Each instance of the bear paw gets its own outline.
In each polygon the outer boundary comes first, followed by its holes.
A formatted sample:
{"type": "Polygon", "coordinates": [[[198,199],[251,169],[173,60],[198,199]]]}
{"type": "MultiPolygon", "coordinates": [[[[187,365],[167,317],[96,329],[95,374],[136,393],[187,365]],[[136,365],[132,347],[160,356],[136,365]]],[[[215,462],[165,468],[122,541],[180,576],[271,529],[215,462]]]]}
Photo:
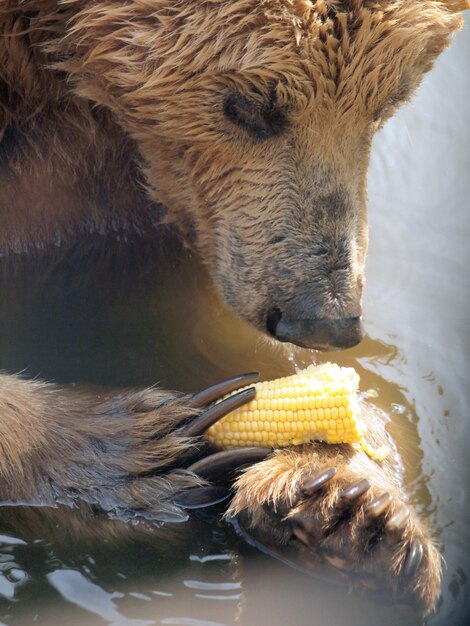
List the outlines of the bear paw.
{"type": "Polygon", "coordinates": [[[237,481],[235,496],[226,515],[249,543],[301,570],[341,581],[372,594],[381,600],[418,607],[424,614],[434,610],[439,593],[441,574],[441,558],[431,539],[404,500],[404,496],[385,469],[362,453],[352,452],[348,446],[330,446],[316,444],[276,452],[266,460],[249,468],[237,481]]]}

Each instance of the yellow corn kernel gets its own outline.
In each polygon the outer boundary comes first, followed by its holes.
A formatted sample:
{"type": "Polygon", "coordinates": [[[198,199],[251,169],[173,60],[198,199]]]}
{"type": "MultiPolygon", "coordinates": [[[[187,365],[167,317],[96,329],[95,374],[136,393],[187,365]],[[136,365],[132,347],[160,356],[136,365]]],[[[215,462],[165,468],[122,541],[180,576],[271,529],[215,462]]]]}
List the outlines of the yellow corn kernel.
{"type": "Polygon", "coordinates": [[[240,443],[239,433],[243,432],[243,445],[247,446],[280,447],[303,444],[316,440],[332,444],[347,443],[360,448],[370,456],[379,460],[388,455],[388,447],[375,451],[365,440],[366,427],[361,421],[360,407],[357,395],[359,380],[359,376],[353,368],[343,368],[331,363],[315,366],[313,365],[295,375],[261,383],[255,383],[256,395],[253,401],[229,414],[208,429],[206,436],[211,444],[219,448],[228,448],[239,447],[240,443]],[[237,439],[232,435],[237,432],[237,439]]]}

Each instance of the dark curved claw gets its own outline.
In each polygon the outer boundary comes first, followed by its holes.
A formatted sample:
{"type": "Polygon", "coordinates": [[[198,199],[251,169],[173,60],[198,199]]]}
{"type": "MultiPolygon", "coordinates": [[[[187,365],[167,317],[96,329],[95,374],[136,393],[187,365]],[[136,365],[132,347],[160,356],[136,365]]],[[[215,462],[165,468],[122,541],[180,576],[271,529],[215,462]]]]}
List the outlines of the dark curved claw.
{"type": "Polygon", "coordinates": [[[251,387],[240,392],[212,406],[203,413],[195,418],[188,424],[182,427],[180,432],[183,436],[190,437],[194,437],[202,435],[207,429],[230,412],[253,400],[256,394],[255,388],[251,387]]]}
{"type": "Polygon", "coordinates": [[[409,577],[413,577],[415,575],[424,555],[424,550],[423,545],[420,539],[414,539],[411,543],[408,552],[404,565],[403,570],[404,575],[409,577]]]}
{"type": "Polygon", "coordinates": [[[335,467],[331,467],[304,483],[301,487],[301,491],[302,495],[307,496],[311,496],[325,486],[335,475],[337,471],[335,467]]]}
{"type": "Polygon", "coordinates": [[[385,492],[382,494],[365,507],[365,514],[370,518],[374,518],[379,516],[384,513],[391,503],[393,499],[389,492],[385,492]]]}
{"type": "Polygon", "coordinates": [[[194,487],[178,494],[174,499],[174,503],[182,508],[191,510],[209,507],[220,503],[227,499],[231,494],[230,490],[224,487],[213,485],[207,485],[209,486],[194,487]]]}
{"type": "Polygon", "coordinates": [[[193,472],[203,478],[208,479],[220,477],[221,473],[231,472],[243,466],[259,462],[265,459],[272,451],[273,449],[253,447],[246,447],[223,451],[215,453],[197,461],[186,469],[193,472]]]}
{"type": "Polygon", "coordinates": [[[208,405],[229,393],[233,392],[239,388],[254,384],[259,380],[259,372],[249,372],[251,373],[242,374],[219,382],[193,395],[190,400],[191,406],[198,408],[208,405]]]}
{"type": "Polygon", "coordinates": [[[358,481],[351,484],[343,490],[340,497],[348,503],[352,502],[367,492],[371,487],[371,482],[367,479],[362,479],[358,481]]]}

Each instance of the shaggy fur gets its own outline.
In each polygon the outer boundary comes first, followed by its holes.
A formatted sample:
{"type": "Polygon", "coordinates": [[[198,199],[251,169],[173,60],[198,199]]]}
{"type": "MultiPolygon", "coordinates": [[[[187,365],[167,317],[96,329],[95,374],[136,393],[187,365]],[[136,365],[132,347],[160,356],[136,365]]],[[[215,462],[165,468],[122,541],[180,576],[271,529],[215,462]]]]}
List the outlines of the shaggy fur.
{"type": "Polygon", "coordinates": [[[83,228],[145,227],[161,217],[142,194],[138,168],[145,176],[149,197],[163,206],[165,219],[175,221],[202,253],[215,282],[234,311],[264,331],[267,310],[275,306],[302,320],[313,307],[317,318],[335,318],[360,316],[366,235],[366,177],[372,133],[411,94],[462,21],[457,12],[468,3],[405,0],[359,1],[241,0],[237,1],[139,0],[132,2],[72,0],[5,0],[0,9],[1,45],[0,135],[4,135],[0,248],[6,252],[66,238],[83,228]]]}
{"type": "MultiPolygon", "coordinates": [[[[12,256],[70,241],[83,232],[132,231],[152,235],[161,224],[175,223],[188,245],[196,246],[225,301],[242,317],[264,332],[269,309],[296,323],[293,340],[302,345],[318,345],[311,320],[358,320],[361,314],[364,262],[367,244],[366,178],[372,134],[409,97],[462,22],[460,12],[469,6],[466,0],[22,0],[3,0],[0,4],[0,253],[12,256]]],[[[49,503],[82,500],[108,511],[142,511],[154,520],[185,518],[172,502],[174,493],[202,483],[197,476],[179,469],[194,443],[178,435],[178,427],[192,411],[188,399],[158,391],[115,393],[105,398],[3,376],[0,382],[0,496],[12,501],[24,499],[49,503]]],[[[372,477],[374,495],[388,488],[394,497],[387,520],[403,500],[393,481],[393,471],[334,447],[311,446],[278,454],[247,472],[239,482],[232,509],[264,537],[267,529],[285,545],[293,530],[288,520],[300,510],[322,518],[320,536],[332,535],[331,515],[342,486],[364,475],[372,477]],[[331,464],[339,469],[325,496],[300,502],[292,487],[331,464]],[[289,510],[274,522],[265,515],[282,501],[289,510]]],[[[434,607],[440,578],[437,553],[414,517],[384,543],[376,560],[367,544],[374,574],[383,568],[390,587],[416,598],[426,611],[434,607]],[[417,537],[424,546],[424,565],[410,576],[403,573],[407,553],[417,537]]],[[[364,500],[343,525],[357,565],[363,565],[364,500]]],[[[307,544],[319,536],[304,533],[307,544]]],[[[339,348],[351,340],[334,339],[339,348]]]]}

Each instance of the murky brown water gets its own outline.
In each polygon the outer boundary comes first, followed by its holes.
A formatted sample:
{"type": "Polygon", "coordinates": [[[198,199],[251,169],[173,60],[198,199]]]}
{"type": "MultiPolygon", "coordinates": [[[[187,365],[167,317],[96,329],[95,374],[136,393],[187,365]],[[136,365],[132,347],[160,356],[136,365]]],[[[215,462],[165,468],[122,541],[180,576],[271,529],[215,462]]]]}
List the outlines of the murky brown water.
{"type": "MultiPolygon", "coordinates": [[[[158,381],[170,388],[194,390],[226,375],[258,368],[265,378],[291,372],[296,364],[329,359],[355,367],[361,375],[363,389],[375,389],[379,395],[374,402],[392,416],[391,430],[402,452],[411,501],[435,529],[446,560],[442,606],[431,622],[436,626],[462,626],[470,624],[470,519],[468,490],[470,482],[470,334],[468,330],[470,287],[470,127],[468,122],[470,31],[459,34],[453,48],[443,56],[412,105],[408,106],[377,136],[370,176],[370,213],[371,235],[365,308],[367,339],[356,349],[328,355],[273,346],[221,307],[211,292],[195,259],[187,259],[175,267],[151,267],[144,273],[137,260],[121,285],[113,285],[101,261],[72,265],[60,264],[33,285],[21,272],[10,289],[5,288],[0,303],[0,367],[63,381],[83,381],[109,385],[145,385],[158,381]]],[[[320,625],[415,625],[423,622],[416,614],[372,603],[294,571],[242,544],[229,529],[213,519],[202,519],[170,554],[155,544],[65,546],[37,538],[26,543],[10,534],[0,536],[0,622],[7,624],[86,624],[203,626],[320,625]]]]}

